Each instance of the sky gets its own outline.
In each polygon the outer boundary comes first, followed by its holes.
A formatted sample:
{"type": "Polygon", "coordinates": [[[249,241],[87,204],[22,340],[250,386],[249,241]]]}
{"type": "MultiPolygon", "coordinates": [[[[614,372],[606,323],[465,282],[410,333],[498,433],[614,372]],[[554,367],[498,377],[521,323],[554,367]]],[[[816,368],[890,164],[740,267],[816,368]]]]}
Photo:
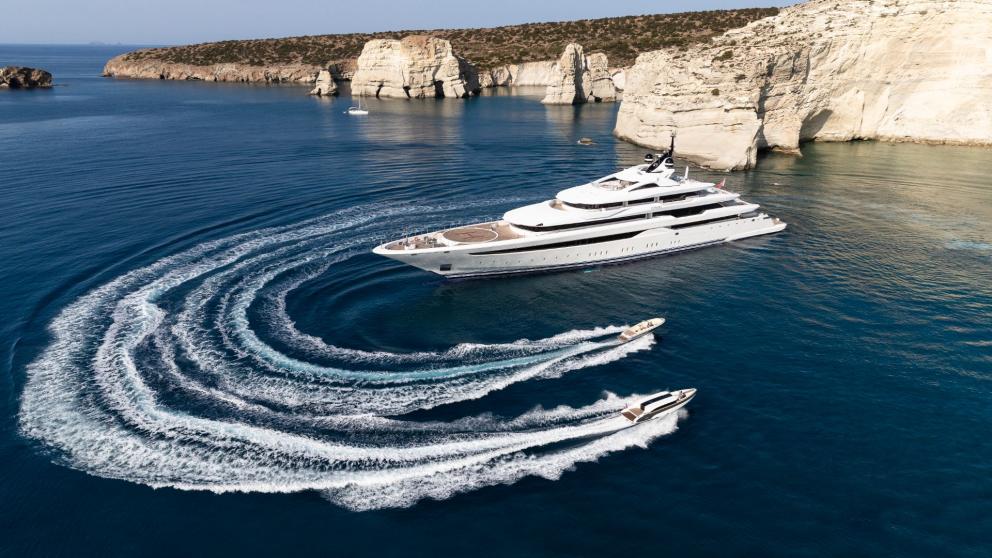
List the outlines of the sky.
{"type": "Polygon", "coordinates": [[[793,3],[773,0],[693,0],[507,0],[485,1],[459,0],[356,0],[345,2],[332,0],[2,0],[5,23],[0,43],[54,43],[63,44],[96,42],[153,45],[182,44],[220,40],[411,29],[485,27],[522,23],[731,8],[781,6],[793,3]]]}

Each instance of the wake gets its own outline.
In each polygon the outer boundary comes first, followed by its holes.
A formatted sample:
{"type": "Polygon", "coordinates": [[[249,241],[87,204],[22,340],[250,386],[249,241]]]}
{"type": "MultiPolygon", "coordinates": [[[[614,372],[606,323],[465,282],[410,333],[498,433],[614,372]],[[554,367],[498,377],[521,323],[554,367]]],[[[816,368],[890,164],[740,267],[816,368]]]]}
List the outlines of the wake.
{"type": "Polygon", "coordinates": [[[55,450],[61,462],[91,474],[162,487],[194,490],[280,492],[319,490],[331,501],[354,510],[409,506],[424,498],[446,499],[456,493],[536,475],[553,480],[575,465],[633,446],[641,446],[676,429],[676,414],[631,429],[618,414],[625,402],[613,394],[584,407],[536,408],[517,417],[470,416],[446,422],[403,419],[407,413],[480,398],[523,381],[552,378],[622,358],[654,343],[650,335],[621,346],[613,339],[622,326],[569,331],[548,338],[499,344],[462,344],[440,352],[393,353],[340,348],[298,330],[285,305],[292,290],[361,252],[382,237],[381,224],[426,218],[447,208],[403,208],[402,213],[360,207],[290,226],[270,228],[208,242],[123,275],[81,297],[60,312],[50,325],[52,341],[29,367],[19,417],[21,432],[55,450]],[[264,318],[252,328],[250,312],[264,318]]]}

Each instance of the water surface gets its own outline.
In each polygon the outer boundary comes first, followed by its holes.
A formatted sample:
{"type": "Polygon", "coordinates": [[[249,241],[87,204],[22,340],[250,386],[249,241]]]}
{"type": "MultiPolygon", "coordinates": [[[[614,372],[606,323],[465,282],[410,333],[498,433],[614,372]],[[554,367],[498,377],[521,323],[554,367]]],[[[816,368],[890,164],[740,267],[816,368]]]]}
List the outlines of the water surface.
{"type": "Polygon", "coordinates": [[[770,154],[756,171],[727,175],[728,186],[790,224],[783,234],[631,264],[494,280],[449,282],[367,253],[380,239],[494,215],[639,160],[643,151],[610,138],[615,106],[544,107],[537,89],[462,101],[370,101],[370,118],[347,117],[348,98],[312,99],[299,87],[109,80],[97,77],[104,60],[127,47],[1,47],[1,60],[51,69],[59,88],[0,94],[0,160],[7,176],[0,206],[2,409],[0,440],[0,547],[4,554],[377,553],[395,556],[444,551],[489,555],[578,555],[630,553],[657,546],[682,555],[985,555],[992,527],[989,383],[992,378],[992,198],[988,149],[867,143],[806,145],[803,158],[770,154]],[[610,417],[630,395],[688,386],[700,389],[687,414],[618,433],[610,417]],[[655,314],[669,318],[660,335],[626,347],[611,347],[607,336],[621,326],[655,314]],[[384,480],[380,471],[418,472],[384,480]],[[597,140],[592,148],[574,144],[583,135],[597,140]]]}

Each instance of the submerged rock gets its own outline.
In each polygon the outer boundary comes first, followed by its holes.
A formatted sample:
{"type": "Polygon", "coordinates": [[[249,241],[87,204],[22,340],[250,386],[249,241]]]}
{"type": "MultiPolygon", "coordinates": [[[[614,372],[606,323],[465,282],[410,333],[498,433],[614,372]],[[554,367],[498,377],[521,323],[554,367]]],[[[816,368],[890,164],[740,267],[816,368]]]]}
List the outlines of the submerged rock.
{"type": "Polygon", "coordinates": [[[331,73],[329,70],[321,70],[316,78],[315,87],[310,91],[310,95],[325,96],[330,96],[337,95],[338,91],[336,82],[335,82],[331,73]]]}
{"type": "Polygon", "coordinates": [[[401,40],[379,39],[368,41],[358,59],[357,68],[352,79],[352,91],[354,95],[400,98],[466,97],[477,94],[480,89],[479,77],[474,67],[454,53],[448,40],[414,34],[401,40]]]}
{"type": "Polygon", "coordinates": [[[678,152],[690,160],[717,169],[753,168],[759,149],[773,149],[798,153],[801,142],[811,140],[842,141],[860,139],[991,145],[992,133],[992,68],[983,52],[992,52],[992,1],[946,2],[906,0],[814,0],[782,10],[781,14],[751,23],[684,52],[658,51],[641,54],[626,76],[627,83],[615,130],[617,137],[656,149],[666,148],[671,131],[678,131],[678,152]]]}
{"type": "Polygon", "coordinates": [[[52,86],[52,75],[48,72],[44,70],[26,67],[7,66],[0,69],[0,88],[20,89],[43,88],[47,88],[52,86]]]}
{"type": "Polygon", "coordinates": [[[553,68],[551,80],[547,87],[546,97],[541,101],[546,104],[575,104],[616,100],[616,90],[608,66],[607,56],[602,53],[596,53],[586,56],[581,45],[573,43],[568,45],[553,68]]]}

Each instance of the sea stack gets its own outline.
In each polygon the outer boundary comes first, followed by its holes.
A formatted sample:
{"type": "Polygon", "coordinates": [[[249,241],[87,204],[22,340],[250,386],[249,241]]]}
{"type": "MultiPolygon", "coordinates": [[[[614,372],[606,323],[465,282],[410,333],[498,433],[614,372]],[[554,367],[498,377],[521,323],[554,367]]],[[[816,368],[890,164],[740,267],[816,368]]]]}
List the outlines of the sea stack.
{"type": "Polygon", "coordinates": [[[608,66],[607,56],[602,53],[596,53],[586,56],[581,45],[570,43],[565,49],[552,71],[552,78],[547,88],[546,95],[542,102],[546,104],[562,104],[569,105],[589,102],[616,101],[616,92],[608,66]]]}
{"type": "Polygon", "coordinates": [[[812,140],[843,141],[858,139],[989,145],[992,141],[992,69],[984,53],[992,51],[992,2],[938,2],[906,0],[814,0],[784,9],[779,15],[759,20],[683,52],[657,51],[641,54],[626,76],[626,87],[615,130],[617,137],[655,149],[666,148],[671,131],[677,131],[680,156],[715,169],[753,168],[758,151],[766,148],[798,153],[801,142],[812,140]]]}
{"type": "Polygon", "coordinates": [[[358,59],[357,68],[352,80],[352,91],[354,95],[390,98],[432,98],[449,97],[462,98],[478,94],[480,86],[477,70],[464,59],[454,53],[450,41],[422,35],[411,35],[400,40],[374,39],[366,43],[358,59]]]}
{"type": "Polygon", "coordinates": [[[44,70],[27,67],[7,66],[0,69],[0,88],[19,89],[46,88],[52,87],[52,74],[44,70]]]}
{"type": "Polygon", "coordinates": [[[338,90],[337,85],[333,78],[332,73],[328,70],[321,70],[318,74],[315,83],[315,87],[310,91],[310,95],[323,96],[332,96],[338,94],[338,90]]]}

